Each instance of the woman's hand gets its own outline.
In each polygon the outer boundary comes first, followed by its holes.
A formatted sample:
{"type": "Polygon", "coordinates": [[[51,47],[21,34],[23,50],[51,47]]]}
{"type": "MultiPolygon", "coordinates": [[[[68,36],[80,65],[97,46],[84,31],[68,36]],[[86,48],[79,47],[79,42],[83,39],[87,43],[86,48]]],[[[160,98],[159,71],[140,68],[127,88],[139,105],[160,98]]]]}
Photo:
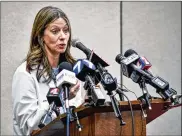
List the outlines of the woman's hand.
{"type": "Polygon", "coordinates": [[[74,85],[74,86],[70,88],[69,97],[69,99],[71,99],[75,97],[80,87],[80,81],[78,79],[76,85],[74,85]]]}

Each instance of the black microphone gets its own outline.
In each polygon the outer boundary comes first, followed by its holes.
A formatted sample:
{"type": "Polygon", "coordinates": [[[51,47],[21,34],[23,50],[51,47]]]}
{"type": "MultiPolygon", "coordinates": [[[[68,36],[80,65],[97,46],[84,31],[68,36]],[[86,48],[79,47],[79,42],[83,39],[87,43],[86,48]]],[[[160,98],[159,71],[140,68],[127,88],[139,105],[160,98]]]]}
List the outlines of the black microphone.
{"type": "Polygon", "coordinates": [[[147,83],[148,83],[153,86],[153,87],[157,89],[164,90],[169,88],[169,83],[160,77],[155,77],[147,72],[139,68],[136,64],[139,58],[140,58],[139,55],[138,56],[134,50],[134,53],[131,54],[132,50],[131,52],[131,49],[124,54],[130,54],[132,55],[130,55],[125,57],[120,54],[117,55],[115,61],[122,65],[121,66],[121,67],[123,75],[124,75],[129,78],[131,78],[131,75],[134,70],[139,76],[145,77],[144,78],[146,79],[147,83]]]}
{"type": "Polygon", "coordinates": [[[77,47],[78,48],[86,54],[87,58],[91,58],[90,57],[92,51],[83,45],[79,40],[80,39],[73,39],[72,41],[72,45],[73,47],[77,47]]]}
{"type": "Polygon", "coordinates": [[[77,48],[84,52],[86,55],[88,60],[91,61],[96,67],[99,63],[102,67],[106,67],[110,65],[106,62],[98,55],[92,50],[92,51],[81,43],[79,40],[80,39],[73,39],[72,42],[72,46],[77,48]]]}
{"type": "Polygon", "coordinates": [[[104,89],[111,91],[116,89],[116,85],[115,80],[112,76],[112,75],[108,73],[106,69],[103,67],[109,66],[104,60],[95,53],[86,47],[77,39],[73,39],[72,42],[72,46],[75,47],[76,47],[83,51],[86,55],[88,60],[94,64],[98,70],[98,74],[96,76],[99,78],[97,79],[101,79],[101,82],[104,87],[104,89]]]}
{"type": "Polygon", "coordinates": [[[98,79],[95,77],[97,74],[95,70],[96,70],[96,69],[95,65],[91,62],[85,59],[82,59],[78,60],[75,64],[73,68],[73,70],[76,75],[76,77],[82,81],[85,81],[84,88],[86,90],[88,90],[88,94],[91,98],[93,100],[94,104],[98,106],[99,105],[103,105],[105,101],[105,98],[100,89],[101,88],[96,86],[96,85],[99,81],[101,79],[98,79]]]}
{"type": "Polygon", "coordinates": [[[44,127],[45,126],[51,122],[52,120],[51,116],[53,111],[55,112],[58,117],[59,115],[59,111],[57,111],[57,107],[63,106],[63,99],[61,95],[61,90],[57,87],[55,88],[50,88],[47,94],[47,97],[46,95],[49,105],[50,105],[48,110],[46,114],[44,115],[40,121],[39,125],[37,126],[40,128],[44,127]]]}
{"type": "MultiPolygon", "coordinates": [[[[124,125],[125,123],[122,119],[121,114],[117,105],[116,98],[115,100],[113,93],[111,92],[117,88],[117,86],[116,79],[112,77],[113,76],[109,73],[107,71],[104,67],[109,66],[104,60],[95,53],[89,49],[84,46],[79,40],[72,40],[72,46],[75,47],[76,47],[83,51],[86,55],[88,60],[92,62],[96,67],[98,71],[99,75],[98,73],[99,78],[101,78],[101,83],[104,88],[104,89],[108,91],[108,95],[110,96],[112,105],[115,113],[116,117],[120,119],[121,123],[121,125],[124,125]]],[[[92,82],[92,78],[91,80],[90,76],[86,76],[87,80],[91,82],[92,82]]],[[[90,83],[93,84],[90,86],[94,86],[94,83],[90,83]]]]}
{"type": "Polygon", "coordinates": [[[174,89],[169,88],[169,83],[162,78],[158,76],[154,77],[151,73],[145,70],[145,71],[136,65],[140,57],[134,50],[130,49],[125,52],[124,56],[123,56],[120,54],[117,55],[115,59],[117,63],[121,64],[122,74],[129,78],[133,78],[132,75],[133,71],[137,77],[141,79],[141,77],[145,79],[146,83],[147,83],[154,87],[164,100],[168,100],[166,99],[171,98],[176,92],[172,90],[174,89]]]}

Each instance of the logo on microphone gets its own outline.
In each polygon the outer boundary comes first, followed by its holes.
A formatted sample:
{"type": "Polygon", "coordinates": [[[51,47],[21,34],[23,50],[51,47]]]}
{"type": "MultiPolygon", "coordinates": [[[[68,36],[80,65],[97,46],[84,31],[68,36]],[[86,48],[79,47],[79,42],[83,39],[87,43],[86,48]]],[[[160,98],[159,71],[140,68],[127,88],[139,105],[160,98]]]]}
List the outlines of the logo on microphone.
{"type": "Polygon", "coordinates": [[[54,88],[50,90],[50,94],[52,95],[56,95],[59,94],[59,89],[58,88],[54,88]]]}
{"type": "Polygon", "coordinates": [[[137,60],[139,57],[138,55],[134,53],[134,54],[131,55],[122,60],[122,64],[123,63],[126,65],[128,65],[137,60]]]}
{"type": "Polygon", "coordinates": [[[59,88],[59,86],[64,84],[67,83],[71,85],[71,86],[76,84],[77,80],[75,76],[75,73],[72,72],[68,70],[64,69],[56,76],[57,85],[59,88]]]}
{"type": "Polygon", "coordinates": [[[84,68],[85,67],[89,69],[90,70],[96,70],[96,69],[95,65],[91,62],[85,59],[79,59],[81,60],[77,61],[73,68],[73,72],[76,74],[79,74],[84,68]]]}
{"type": "Polygon", "coordinates": [[[138,62],[137,61],[137,66],[139,66],[139,68],[143,70],[147,70],[152,66],[150,62],[143,56],[141,57],[140,58],[138,62]]]}

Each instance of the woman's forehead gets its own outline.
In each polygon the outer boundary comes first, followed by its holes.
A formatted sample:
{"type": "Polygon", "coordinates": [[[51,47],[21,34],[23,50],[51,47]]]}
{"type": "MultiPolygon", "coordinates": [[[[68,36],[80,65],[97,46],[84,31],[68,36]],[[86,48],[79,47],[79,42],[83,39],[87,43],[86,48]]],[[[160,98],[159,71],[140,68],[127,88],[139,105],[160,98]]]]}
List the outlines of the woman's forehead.
{"type": "Polygon", "coordinates": [[[49,27],[56,26],[64,26],[68,25],[65,19],[64,19],[60,17],[60,18],[57,19],[52,22],[48,25],[49,27]]]}

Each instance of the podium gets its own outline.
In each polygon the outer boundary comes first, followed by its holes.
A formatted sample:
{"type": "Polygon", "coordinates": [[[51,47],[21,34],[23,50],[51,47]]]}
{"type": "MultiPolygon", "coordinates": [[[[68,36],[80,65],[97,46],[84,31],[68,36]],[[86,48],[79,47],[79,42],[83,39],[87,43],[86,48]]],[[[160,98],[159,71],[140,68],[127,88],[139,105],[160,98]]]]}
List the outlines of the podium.
{"type": "MultiPolygon", "coordinates": [[[[126,125],[122,126],[120,126],[120,122],[118,118],[117,119],[115,115],[112,108],[111,103],[107,103],[105,106],[93,107],[86,107],[82,106],[74,110],[77,112],[80,123],[83,127],[81,132],[80,133],[76,127],[76,121],[70,122],[70,136],[107,136],[112,135],[116,136],[125,135],[132,135],[133,128],[132,125],[132,118],[130,108],[128,101],[121,101],[120,103],[119,101],[119,106],[124,122],[126,122],[126,125]]],[[[160,99],[151,99],[151,102],[152,110],[148,110],[145,106],[145,105],[142,106],[144,110],[147,115],[146,119],[145,117],[144,119],[141,108],[140,101],[137,100],[131,101],[132,106],[133,110],[134,120],[134,134],[137,135],[141,135],[146,136],[146,125],[170,109],[171,102],[169,101],[163,101],[165,100],[158,98],[160,99]]],[[[42,130],[37,130],[32,132],[32,136],[61,136],[66,135],[66,125],[65,123],[65,128],[63,127],[61,128],[66,117],[66,113],[58,117],[46,126],[41,129],[42,130]]]]}

